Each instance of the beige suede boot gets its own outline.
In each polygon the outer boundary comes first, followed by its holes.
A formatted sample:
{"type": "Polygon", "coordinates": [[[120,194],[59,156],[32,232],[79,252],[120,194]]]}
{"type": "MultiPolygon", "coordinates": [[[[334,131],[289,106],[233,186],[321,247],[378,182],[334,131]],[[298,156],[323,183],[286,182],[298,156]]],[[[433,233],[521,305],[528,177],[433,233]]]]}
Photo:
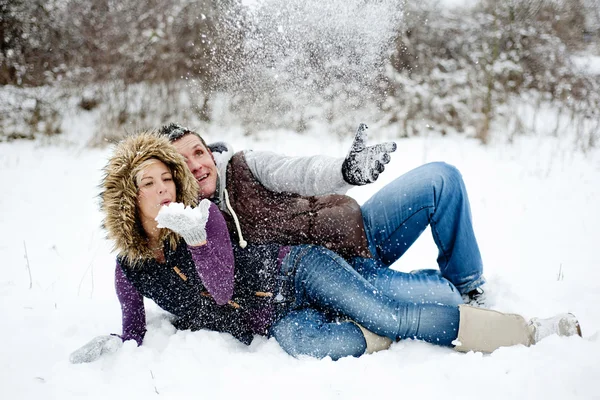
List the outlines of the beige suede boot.
{"type": "Polygon", "coordinates": [[[460,319],[458,336],[455,349],[462,352],[474,351],[481,352],[490,353],[500,347],[522,344],[528,346],[534,343],[534,339],[526,321],[522,316],[515,314],[507,314],[492,310],[485,309],[464,305],[459,305],[460,319]]]}
{"type": "Polygon", "coordinates": [[[380,336],[368,330],[359,324],[354,321],[351,321],[359,327],[362,332],[364,336],[366,341],[367,347],[364,354],[371,354],[378,351],[387,349],[391,346],[392,340],[386,337],[380,336]]]}
{"type": "Polygon", "coordinates": [[[459,305],[460,316],[459,329],[455,350],[465,352],[474,351],[490,353],[499,348],[520,344],[529,346],[552,334],[557,334],[561,336],[571,336],[577,334],[581,337],[581,330],[578,322],[573,314],[561,314],[551,318],[543,319],[534,318],[528,323],[521,315],[502,313],[497,311],[473,307],[466,305],[459,305]]]}

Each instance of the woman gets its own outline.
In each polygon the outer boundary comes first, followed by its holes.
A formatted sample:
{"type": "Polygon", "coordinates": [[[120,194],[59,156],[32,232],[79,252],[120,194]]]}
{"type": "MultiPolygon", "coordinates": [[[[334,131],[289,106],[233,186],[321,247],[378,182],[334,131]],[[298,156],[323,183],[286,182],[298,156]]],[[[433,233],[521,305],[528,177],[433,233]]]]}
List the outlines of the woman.
{"type": "Polygon", "coordinates": [[[174,324],[178,329],[208,329],[229,333],[245,343],[250,343],[254,334],[273,336],[285,351],[293,355],[329,356],[334,359],[349,355],[356,356],[386,347],[394,340],[412,338],[467,351],[472,350],[490,352],[501,346],[535,343],[545,335],[555,333],[565,335],[580,334],[578,322],[570,313],[547,320],[533,320],[528,323],[520,316],[465,306],[449,282],[447,292],[434,295],[435,302],[405,300],[406,288],[391,287],[384,292],[377,289],[348,265],[344,259],[323,247],[309,245],[293,246],[265,245],[240,248],[231,244],[224,219],[215,205],[204,199],[196,209],[197,183],[187,168],[183,159],[166,139],[151,133],[142,133],[121,142],[106,167],[101,197],[104,225],[118,252],[115,274],[116,289],[123,311],[123,332],[121,336],[99,336],[71,355],[71,362],[90,362],[107,352],[116,351],[123,341],[132,339],[141,345],[146,330],[143,297],[148,297],[176,317],[174,324]]]}

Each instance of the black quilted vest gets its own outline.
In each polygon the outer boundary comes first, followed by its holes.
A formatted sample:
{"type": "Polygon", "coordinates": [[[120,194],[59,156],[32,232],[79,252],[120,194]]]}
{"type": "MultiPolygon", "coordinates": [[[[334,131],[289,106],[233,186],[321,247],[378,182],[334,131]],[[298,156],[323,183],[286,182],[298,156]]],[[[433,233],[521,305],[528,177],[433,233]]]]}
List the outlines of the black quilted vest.
{"type": "Polygon", "coordinates": [[[132,268],[127,260],[121,257],[118,259],[124,274],[141,295],[152,300],[163,309],[178,317],[174,322],[176,328],[193,330],[206,329],[229,333],[246,344],[251,343],[253,333],[265,335],[274,318],[273,293],[279,290],[278,286],[279,266],[277,261],[280,245],[250,246],[242,250],[234,244],[235,270],[233,303],[220,306],[215,303],[202,283],[186,245],[182,240],[174,252],[165,244],[165,264],[160,264],[154,258],[132,268]]]}

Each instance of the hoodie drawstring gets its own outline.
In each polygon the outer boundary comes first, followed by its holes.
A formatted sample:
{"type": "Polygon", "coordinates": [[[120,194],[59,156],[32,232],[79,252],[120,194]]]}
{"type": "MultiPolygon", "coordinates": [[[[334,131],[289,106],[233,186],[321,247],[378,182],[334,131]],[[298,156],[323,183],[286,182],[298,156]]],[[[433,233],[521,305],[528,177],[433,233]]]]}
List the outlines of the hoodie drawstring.
{"type": "Polygon", "coordinates": [[[224,194],[226,206],[227,208],[230,212],[234,220],[239,239],[239,244],[242,249],[246,248],[247,244],[243,237],[241,229],[237,215],[234,211],[230,204],[229,199],[228,193],[227,189],[224,189],[224,194]]]}

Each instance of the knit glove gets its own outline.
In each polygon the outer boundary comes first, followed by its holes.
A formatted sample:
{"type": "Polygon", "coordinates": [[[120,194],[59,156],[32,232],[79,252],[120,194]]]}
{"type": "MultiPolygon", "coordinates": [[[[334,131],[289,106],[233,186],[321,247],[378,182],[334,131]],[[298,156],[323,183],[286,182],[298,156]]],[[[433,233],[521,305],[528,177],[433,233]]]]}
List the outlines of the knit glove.
{"type": "Polygon", "coordinates": [[[120,349],[123,343],[120,337],[112,335],[103,335],[96,337],[80,348],[72,353],[69,358],[71,363],[75,364],[92,362],[98,359],[104,354],[109,354],[114,353],[120,349]]]}
{"type": "Polygon", "coordinates": [[[210,201],[204,198],[196,208],[188,207],[181,203],[171,203],[167,206],[163,206],[160,210],[156,218],[159,228],[167,228],[183,237],[187,244],[191,246],[196,246],[204,244],[207,236],[205,227],[208,219],[209,213],[210,201]]]}
{"type": "Polygon", "coordinates": [[[368,136],[366,132],[368,128],[366,124],[361,123],[358,128],[354,141],[349,152],[342,165],[342,174],[345,181],[350,184],[355,185],[363,185],[374,182],[384,169],[384,165],[390,162],[390,153],[395,151],[397,146],[395,142],[389,142],[368,146],[365,143],[368,136]]]}

